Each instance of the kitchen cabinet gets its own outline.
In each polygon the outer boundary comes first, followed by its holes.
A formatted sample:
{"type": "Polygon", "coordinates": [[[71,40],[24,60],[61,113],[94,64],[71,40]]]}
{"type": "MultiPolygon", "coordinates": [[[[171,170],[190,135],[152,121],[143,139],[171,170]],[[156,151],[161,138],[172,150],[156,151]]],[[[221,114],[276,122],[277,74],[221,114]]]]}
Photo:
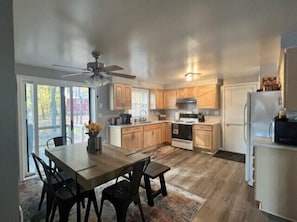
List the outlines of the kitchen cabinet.
{"type": "Polygon", "coordinates": [[[218,150],[219,148],[219,143],[220,139],[219,134],[220,136],[219,129],[219,124],[210,125],[204,124],[194,124],[193,127],[193,146],[196,148],[200,148],[205,149],[211,152],[214,152],[218,150]]]}
{"type": "Polygon", "coordinates": [[[198,86],[197,93],[197,104],[199,109],[218,109],[219,107],[219,90],[217,85],[204,85],[202,86],[198,86]]]}
{"type": "Polygon", "coordinates": [[[158,145],[162,143],[162,124],[158,123],[159,124],[152,124],[146,125],[143,127],[143,131],[144,143],[143,147],[146,148],[158,145]]]}
{"type": "Polygon", "coordinates": [[[177,91],[176,89],[164,89],[163,94],[164,92],[164,109],[175,109],[178,107],[176,107],[177,91]]]}
{"type": "Polygon", "coordinates": [[[164,132],[163,130],[164,134],[164,138],[163,142],[165,142],[167,144],[171,144],[172,134],[172,123],[168,122],[162,124],[164,124],[164,132]]]}
{"type": "Polygon", "coordinates": [[[273,144],[269,138],[255,138],[253,142],[255,155],[255,162],[254,166],[255,170],[255,200],[259,201],[261,210],[280,217],[288,219],[288,221],[297,221],[297,213],[296,209],[297,203],[297,191],[296,187],[297,183],[297,176],[296,172],[297,164],[297,146],[288,146],[274,143],[273,144]]]}
{"type": "Polygon", "coordinates": [[[296,76],[297,68],[297,48],[289,48],[282,51],[282,55],[281,57],[279,73],[280,77],[282,95],[283,107],[284,107],[289,111],[297,111],[296,95],[297,93],[297,74],[296,76]]]}
{"type": "Polygon", "coordinates": [[[122,110],[131,109],[132,107],[132,89],[131,85],[127,84],[121,84],[115,83],[110,86],[110,109],[113,110],[122,110]]]}
{"type": "Polygon", "coordinates": [[[151,89],[150,92],[150,109],[163,109],[164,107],[164,100],[163,89],[151,89]]]}
{"type": "Polygon", "coordinates": [[[183,98],[196,97],[196,91],[197,87],[186,87],[182,88],[178,88],[177,91],[177,98],[183,98]]]}
{"type": "Polygon", "coordinates": [[[134,127],[130,127],[122,128],[121,141],[121,147],[130,150],[138,150],[143,148],[143,126],[136,126],[134,127]]]}

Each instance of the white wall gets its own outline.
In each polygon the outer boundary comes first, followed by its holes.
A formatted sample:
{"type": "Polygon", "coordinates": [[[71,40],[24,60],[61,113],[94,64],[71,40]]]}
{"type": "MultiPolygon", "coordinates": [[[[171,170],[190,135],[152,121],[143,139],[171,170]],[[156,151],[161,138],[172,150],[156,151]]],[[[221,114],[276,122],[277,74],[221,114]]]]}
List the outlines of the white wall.
{"type": "Polygon", "coordinates": [[[0,211],[0,221],[19,221],[18,204],[19,203],[18,196],[18,168],[19,170],[18,153],[17,116],[17,100],[16,77],[14,70],[14,52],[13,29],[13,1],[9,0],[0,0],[0,28],[1,32],[0,39],[0,74],[1,78],[0,87],[0,102],[1,106],[0,110],[1,122],[0,129],[1,127],[0,150],[0,176],[1,180],[0,187],[1,204],[0,211]]]}

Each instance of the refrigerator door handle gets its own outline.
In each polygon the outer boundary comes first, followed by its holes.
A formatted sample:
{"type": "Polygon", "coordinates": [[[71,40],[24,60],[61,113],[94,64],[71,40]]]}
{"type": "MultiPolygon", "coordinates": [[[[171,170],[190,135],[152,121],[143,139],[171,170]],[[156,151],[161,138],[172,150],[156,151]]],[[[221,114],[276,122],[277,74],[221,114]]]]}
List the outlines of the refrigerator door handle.
{"type": "Polygon", "coordinates": [[[244,121],[243,131],[244,139],[245,143],[247,143],[247,137],[246,133],[247,123],[246,117],[247,111],[247,102],[244,107],[244,113],[243,111],[244,115],[243,119],[244,121]]]}

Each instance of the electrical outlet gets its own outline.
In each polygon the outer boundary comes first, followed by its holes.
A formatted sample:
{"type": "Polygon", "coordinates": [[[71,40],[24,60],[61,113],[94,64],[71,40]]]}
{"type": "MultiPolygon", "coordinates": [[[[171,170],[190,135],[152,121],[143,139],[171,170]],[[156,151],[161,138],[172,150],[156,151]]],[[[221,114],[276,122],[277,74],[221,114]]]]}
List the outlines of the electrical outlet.
{"type": "Polygon", "coordinates": [[[98,113],[98,118],[102,118],[102,113],[98,113]]]}

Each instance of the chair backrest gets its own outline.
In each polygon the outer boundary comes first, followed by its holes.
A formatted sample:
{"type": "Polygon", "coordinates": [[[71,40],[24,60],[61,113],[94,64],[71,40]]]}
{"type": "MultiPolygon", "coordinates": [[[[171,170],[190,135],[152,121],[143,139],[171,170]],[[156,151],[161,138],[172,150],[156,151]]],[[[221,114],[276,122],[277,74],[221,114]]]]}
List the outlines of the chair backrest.
{"type": "Polygon", "coordinates": [[[47,183],[49,188],[49,191],[53,194],[55,193],[55,189],[54,188],[53,183],[62,182],[62,178],[59,177],[56,171],[49,166],[38,156],[34,153],[32,153],[33,158],[35,163],[38,167],[38,171],[41,177],[40,168],[39,170],[39,165],[41,165],[45,174],[47,183]]]}
{"type": "Polygon", "coordinates": [[[31,153],[32,156],[37,170],[39,176],[42,181],[45,182],[45,178],[42,176],[41,171],[39,165],[40,167],[39,159],[38,161],[39,157],[34,153],[31,153]]]}
{"type": "Polygon", "coordinates": [[[67,137],[63,136],[57,136],[59,137],[50,138],[47,142],[47,146],[49,149],[52,143],[55,147],[58,146],[65,145],[71,143],[72,143],[72,141],[71,137],[65,136],[67,137]]]}
{"type": "Polygon", "coordinates": [[[133,165],[132,176],[130,180],[131,184],[131,191],[130,195],[134,195],[138,193],[139,188],[141,180],[141,179],[144,169],[145,164],[147,164],[147,161],[142,161],[133,165]]]}

